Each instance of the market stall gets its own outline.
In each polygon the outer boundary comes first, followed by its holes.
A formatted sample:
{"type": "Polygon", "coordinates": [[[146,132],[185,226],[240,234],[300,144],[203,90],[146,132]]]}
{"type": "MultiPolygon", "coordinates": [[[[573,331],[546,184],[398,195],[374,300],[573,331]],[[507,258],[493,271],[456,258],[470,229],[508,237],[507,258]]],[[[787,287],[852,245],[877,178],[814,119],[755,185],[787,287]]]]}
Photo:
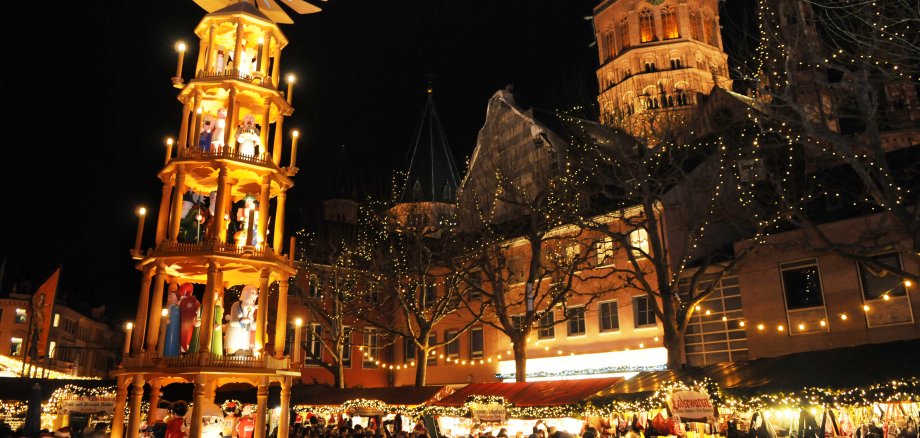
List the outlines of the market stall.
{"type": "Polygon", "coordinates": [[[622,381],[621,377],[591,379],[502,383],[474,383],[457,390],[454,394],[431,404],[425,412],[436,417],[441,436],[466,436],[474,432],[496,434],[504,427],[509,437],[520,431],[526,436],[530,435],[535,427],[555,428],[574,435],[582,432],[585,399],[622,381]]]}
{"type": "Polygon", "coordinates": [[[39,387],[41,402],[41,428],[53,431],[63,427],[82,430],[97,423],[110,424],[114,408],[115,392],[114,381],[98,380],[33,379],[14,377],[0,377],[0,419],[11,426],[13,430],[23,425],[27,410],[27,401],[35,383],[39,387]]]}
{"type": "Polygon", "coordinates": [[[396,387],[386,388],[334,388],[323,385],[295,385],[292,389],[292,405],[297,417],[295,421],[305,423],[312,421],[321,426],[329,423],[359,425],[374,428],[382,426],[387,422],[401,421],[402,430],[411,430],[416,421],[423,415],[427,405],[450,395],[454,390],[447,386],[396,387]]]}

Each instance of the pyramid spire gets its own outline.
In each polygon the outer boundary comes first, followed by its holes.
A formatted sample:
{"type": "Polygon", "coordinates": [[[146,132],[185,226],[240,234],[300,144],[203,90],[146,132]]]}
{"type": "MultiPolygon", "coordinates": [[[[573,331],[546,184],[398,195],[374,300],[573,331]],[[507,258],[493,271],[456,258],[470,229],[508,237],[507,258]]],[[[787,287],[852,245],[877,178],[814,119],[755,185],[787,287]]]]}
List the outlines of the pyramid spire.
{"type": "Polygon", "coordinates": [[[427,99],[426,104],[421,114],[409,162],[407,179],[399,198],[399,202],[440,202],[453,203],[456,199],[456,194],[459,178],[459,174],[433,100],[433,87],[430,76],[427,88],[427,99]]]}

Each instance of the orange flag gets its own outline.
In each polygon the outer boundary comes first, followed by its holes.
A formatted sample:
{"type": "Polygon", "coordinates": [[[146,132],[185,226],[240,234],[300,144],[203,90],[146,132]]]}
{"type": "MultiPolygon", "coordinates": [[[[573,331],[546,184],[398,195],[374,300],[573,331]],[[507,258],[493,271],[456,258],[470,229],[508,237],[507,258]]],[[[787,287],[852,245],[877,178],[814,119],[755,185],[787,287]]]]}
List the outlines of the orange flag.
{"type": "Polygon", "coordinates": [[[54,272],[38,289],[32,297],[32,324],[29,325],[33,331],[33,335],[32,342],[36,342],[32,351],[36,352],[36,357],[43,357],[47,354],[48,338],[51,326],[53,306],[57,289],[58,281],[61,267],[58,267],[54,272]]]}

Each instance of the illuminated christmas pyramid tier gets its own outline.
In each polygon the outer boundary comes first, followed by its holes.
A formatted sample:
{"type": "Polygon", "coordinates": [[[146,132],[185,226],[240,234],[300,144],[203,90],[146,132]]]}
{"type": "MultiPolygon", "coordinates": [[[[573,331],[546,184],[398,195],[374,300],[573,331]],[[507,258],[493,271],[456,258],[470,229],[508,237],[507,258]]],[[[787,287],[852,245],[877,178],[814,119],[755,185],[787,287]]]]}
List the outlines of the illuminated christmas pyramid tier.
{"type": "MultiPolygon", "coordinates": [[[[141,404],[145,384],[150,384],[151,399],[145,422],[155,424],[160,388],[176,382],[194,383],[190,412],[186,417],[191,438],[210,434],[205,424],[220,425],[223,414],[214,402],[215,392],[224,384],[242,382],[257,388],[257,402],[254,410],[254,438],[262,438],[266,429],[268,386],[276,382],[282,387],[280,425],[287,425],[292,378],[300,376],[298,365],[286,355],[288,279],[296,272],[290,257],[283,254],[286,192],[294,185],[290,177],[296,174],[297,132],[293,131],[289,166],[281,167],[284,118],[294,113],[291,104],[293,77],[288,77],[287,93],[280,91],[280,54],[288,41],[275,23],[291,21],[272,0],[256,5],[247,1],[195,0],[209,12],[194,30],[200,42],[193,77],[186,83],[181,77],[185,46],[178,44],[179,62],[173,84],[178,89],[183,112],[177,141],[168,141],[165,164],[158,174],[163,186],[156,227],[155,247],[142,252],[138,240],[132,253],[142,274],[135,321],[132,330],[130,347],[114,375],[118,380],[112,437],[137,437],[142,419],[141,404]],[[125,406],[129,413],[125,427],[125,406]]],[[[290,3],[297,13],[317,12],[311,4],[290,3]]],[[[279,438],[287,438],[288,428],[279,426],[279,438]]]]}

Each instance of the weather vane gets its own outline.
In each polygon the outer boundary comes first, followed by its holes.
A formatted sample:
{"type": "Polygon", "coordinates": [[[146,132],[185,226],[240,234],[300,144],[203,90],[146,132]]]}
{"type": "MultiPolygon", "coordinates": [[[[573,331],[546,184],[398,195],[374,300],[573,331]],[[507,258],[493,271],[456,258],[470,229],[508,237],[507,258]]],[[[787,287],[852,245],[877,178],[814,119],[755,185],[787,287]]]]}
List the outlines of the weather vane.
{"type": "MultiPolygon", "coordinates": [[[[275,0],[194,0],[194,2],[210,13],[241,2],[246,2],[256,6],[260,12],[276,23],[283,24],[292,24],[293,20],[279,5],[275,0]]],[[[298,14],[302,15],[320,12],[321,8],[302,0],[280,0],[280,2],[298,14]]]]}

